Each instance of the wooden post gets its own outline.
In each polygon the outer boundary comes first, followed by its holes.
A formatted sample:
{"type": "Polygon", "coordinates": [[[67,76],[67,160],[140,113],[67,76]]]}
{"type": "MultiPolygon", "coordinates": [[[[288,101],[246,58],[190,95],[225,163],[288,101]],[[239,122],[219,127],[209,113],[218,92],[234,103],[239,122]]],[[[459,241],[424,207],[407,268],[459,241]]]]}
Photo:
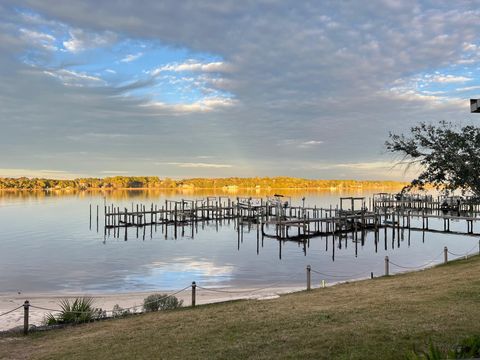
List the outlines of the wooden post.
{"type": "Polygon", "coordinates": [[[389,276],[389,257],[387,256],[385,256],[385,276],[389,276]]]}
{"type": "Polygon", "coordinates": [[[307,291],[310,291],[311,289],[311,266],[309,265],[308,264],[306,268],[307,280],[307,291]]]}
{"type": "Polygon", "coordinates": [[[192,288],[192,307],[195,307],[196,305],[196,283],[197,282],[193,281],[191,286],[192,288]]]}
{"type": "Polygon", "coordinates": [[[448,249],[445,245],[444,250],[444,263],[445,265],[448,261],[448,249]]]}
{"type": "Polygon", "coordinates": [[[24,335],[28,335],[29,327],[29,309],[30,305],[28,300],[25,300],[24,305],[24,329],[23,331],[24,335]]]}

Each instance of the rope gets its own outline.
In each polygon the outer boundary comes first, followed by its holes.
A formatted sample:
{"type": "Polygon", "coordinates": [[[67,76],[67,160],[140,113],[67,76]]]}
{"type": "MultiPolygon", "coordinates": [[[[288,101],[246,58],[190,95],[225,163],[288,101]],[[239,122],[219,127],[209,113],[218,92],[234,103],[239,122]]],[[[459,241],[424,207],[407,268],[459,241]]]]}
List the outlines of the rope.
{"type": "MultiPolygon", "coordinates": [[[[176,292],[165,296],[160,298],[160,299],[153,300],[142,305],[141,306],[143,306],[153,303],[154,303],[160,300],[166,299],[170,297],[172,297],[182,292],[191,287],[191,285],[189,285],[176,292]]],[[[127,308],[123,308],[123,310],[129,310],[140,307],[140,306],[141,305],[135,305],[127,308]]]]}
{"type": "Polygon", "coordinates": [[[1,314],[0,313],[0,317],[6,315],[15,311],[23,307],[23,305],[21,305],[18,307],[8,311],[1,314]]]}
{"type": "Polygon", "coordinates": [[[337,275],[322,273],[315,270],[311,269],[311,271],[317,274],[322,275],[327,277],[338,278],[352,278],[357,276],[364,275],[363,271],[362,273],[361,273],[349,275],[337,275]]]}
{"type": "Polygon", "coordinates": [[[470,255],[471,252],[477,248],[477,245],[474,245],[472,248],[465,253],[463,254],[457,254],[450,251],[448,251],[448,253],[454,256],[464,257],[470,255]]]}
{"type": "MultiPolygon", "coordinates": [[[[174,293],[165,296],[155,300],[145,303],[142,305],[136,305],[126,308],[122,308],[123,311],[128,310],[130,310],[136,308],[153,303],[154,303],[160,300],[166,299],[170,297],[172,297],[185,290],[189,288],[191,286],[186,286],[186,287],[174,293]]],[[[65,310],[53,309],[39,306],[31,305],[30,306],[30,307],[35,308],[41,310],[53,312],[62,312],[65,310]]],[[[68,311],[68,313],[79,314],[92,314],[92,311],[68,311]]],[[[113,310],[101,310],[107,313],[113,313],[113,310]]],[[[19,307],[19,308],[23,306],[23,305],[19,307]]]]}
{"type": "MultiPolygon", "coordinates": [[[[252,293],[271,288],[285,281],[283,280],[273,283],[272,283],[264,287],[254,289],[250,290],[223,290],[219,289],[209,288],[202,287],[197,285],[197,288],[207,291],[213,292],[224,293],[230,293],[235,294],[237,293],[248,294],[252,293]]],[[[299,275],[299,273],[290,276],[286,279],[290,279],[294,277],[299,275]]]]}
{"type": "Polygon", "coordinates": [[[443,253],[444,252],[442,252],[433,259],[428,262],[418,266],[403,266],[395,263],[391,261],[389,261],[389,263],[400,268],[407,269],[416,269],[423,268],[435,262],[443,253]]]}
{"type": "MultiPolygon", "coordinates": [[[[33,305],[30,305],[31,308],[34,308],[47,311],[56,312],[62,312],[65,310],[58,310],[47,308],[42,307],[33,305]]],[[[92,314],[93,311],[67,311],[65,312],[76,314],[92,314]]]]}

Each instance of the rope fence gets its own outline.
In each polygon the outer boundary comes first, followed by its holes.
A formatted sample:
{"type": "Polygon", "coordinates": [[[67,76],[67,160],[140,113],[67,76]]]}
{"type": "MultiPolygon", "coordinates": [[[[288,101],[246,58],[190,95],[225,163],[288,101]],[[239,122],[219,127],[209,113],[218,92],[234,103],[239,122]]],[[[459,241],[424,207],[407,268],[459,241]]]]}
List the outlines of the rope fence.
{"type": "MultiPolygon", "coordinates": [[[[24,312],[24,323],[23,330],[24,334],[28,334],[29,330],[29,312],[30,308],[43,311],[47,311],[51,313],[67,313],[81,315],[85,314],[96,315],[92,320],[96,320],[119,317],[128,314],[136,314],[145,312],[148,305],[173,297],[191,288],[191,306],[196,307],[196,296],[197,288],[209,292],[235,294],[252,294],[263,290],[274,289],[280,284],[290,279],[297,278],[301,275],[305,276],[305,272],[292,274],[285,279],[259,288],[240,290],[230,290],[204,287],[197,285],[195,281],[190,285],[186,286],[179,290],[172,293],[153,300],[144,302],[142,305],[135,305],[125,308],[112,309],[112,310],[93,309],[90,311],[70,311],[63,309],[54,309],[47,307],[33,305],[27,300],[21,305],[8,311],[1,313],[0,318],[23,308],[24,312]],[[139,308],[144,310],[137,312],[139,308]],[[110,318],[106,314],[111,314],[110,318]]],[[[438,261],[443,253],[445,265],[448,261],[448,254],[461,257],[466,257],[475,253],[480,254],[480,240],[478,250],[474,251],[477,246],[472,248],[464,254],[457,254],[450,251],[445,246],[443,251],[430,261],[421,265],[415,266],[411,266],[401,265],[391,261],[388,256],[385,256],[385,276],[390,276],[390,265],[403,269],[411,270],[424,268],[438,261]]],[[[366,274],[365,272],[350,274],[332,274],[324,273],[314,269],[309,265],[306,266],[306,291],[311,290],[311,273],[317,274],[327,278],[347,280],[354,280],[366,274]]],[[[322,287],[325,287],[325,280],[322,280],[322,287]]],[[[373,280],[373,271],[369,275],[373,280]]]]}
{"type": "MultiPolygon", "coordinates": [[[[454,256],[463,257],[468,257],[470,255],[474,254],[475,252],[474,250],[478,247],[475,245],[469,250],[465,253],[464,254],[460,254],[454,253],[450,251],[448,251],[448,253],[454,256]]],[[[479,242],[479,254],[480,252],[480,240],[479,242]]]]}
{"type": "Polygon", "coordinates": [[[23,305],[22,305],[18,307],[8,311],[1,314],[0,313],[0,317],[4,316],[13,312],[23,307],[23,305]]]}
{"type": "Polygon", "coordinates": [[[439,254],[433,259],[428,262],[421,265],[415,266],[405,266],[397,264],[391,261],[389,261],[390,264],[395,266],[399,268],[406,269],[418,269],[425,268],[434,263],[445,253],[443,251],[439,254]]]}

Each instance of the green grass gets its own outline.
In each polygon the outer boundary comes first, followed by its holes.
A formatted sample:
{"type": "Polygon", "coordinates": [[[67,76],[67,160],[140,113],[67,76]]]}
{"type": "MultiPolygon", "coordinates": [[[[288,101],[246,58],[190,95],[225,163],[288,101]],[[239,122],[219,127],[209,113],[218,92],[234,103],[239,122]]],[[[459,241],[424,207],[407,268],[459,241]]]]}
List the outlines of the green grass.
{"type": "Polygon", "coordinates": [[[0,358],[19,359],[146,359],[154,358],[187,359],[405,359],[407,352],[426,350],[432,344],[445,351],[471,334],[480,334],[480,323],[476,314],[480,303],[480,257],[474,257],[420,272],[349,283],[333,287],[283,296],[278,299],[259,301],[241,301],[161,312],[76,326],[65,329],[33,334],[29,336],[3,336],[0,340],[0,358]]]}

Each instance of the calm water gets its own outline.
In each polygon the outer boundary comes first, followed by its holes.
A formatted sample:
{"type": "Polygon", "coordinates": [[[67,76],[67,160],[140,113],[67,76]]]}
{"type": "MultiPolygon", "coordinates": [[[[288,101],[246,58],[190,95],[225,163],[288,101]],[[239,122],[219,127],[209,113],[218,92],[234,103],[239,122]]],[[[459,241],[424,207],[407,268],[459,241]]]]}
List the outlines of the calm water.
{"type": "MultiPolygon", "coordinates": [[[[110,236],[104,237],[102,215],[97,233],[95,210],[97,204],[103,207],[104,199],[121,207],[130,207],[132,202],[149,205],[153,202],[162,205],[166,199],[199,199],[205,197],[207,193],[191,193],[187,194],[137,191],[119,191],[105,194],[101,193],[46,194],[42,193],[0,193],[0,292],[114,292],[165,290],[182,288],[194,281],[204,286],[261,286],[275,283],[279,286],[301,285],[305,283],[305,268],[308,263],[313,269],[324,274],[311,274],[315,285],[322,280],[333,281],[370,276],[370,271],[379,276],[384,272],[384,256],[389,255],[392,262],[407,267],[419,266],[435,258],[437,263],[443,260],[442,251],[445,245],[454,253],[462,254],[473,249],[478,250],[478,238],[456,235],[405,231],[402,236],[393,238],[391,229],[380,232],[379,243],[375,244],[373,233],[368,233],[364,244],[354,242],[350,235],[342,240],[322,237],[312,238],[307,247],[294,242],[282,242],[269,238],[257,238],[256,224],[246,228],[240,242],[232,222],[198,224],[193,237],[190,225],[184,228],[184,237],[180,231],[175,240],[171,227],[167,236],[162,231],[162,227],[139,229],[128,228],[128,241],[110,236]],[[94,209],[91,230],[89,220],[89,203],[94,209]]],[[[306,196],[305,205],[329,206],[338,204],[340,196],[370,196],[372,193],[321,193],[291,193],[293,204],[301,205],[301,197],[306,196]]],[[[464,222],[451,224],[451,229],[466,230],[464,222]]],[[[443,223],[430,221],[430,227],[440,229],[443,223]]],[[[406,270],[391,265],[391,273],[406,270]]]]}

